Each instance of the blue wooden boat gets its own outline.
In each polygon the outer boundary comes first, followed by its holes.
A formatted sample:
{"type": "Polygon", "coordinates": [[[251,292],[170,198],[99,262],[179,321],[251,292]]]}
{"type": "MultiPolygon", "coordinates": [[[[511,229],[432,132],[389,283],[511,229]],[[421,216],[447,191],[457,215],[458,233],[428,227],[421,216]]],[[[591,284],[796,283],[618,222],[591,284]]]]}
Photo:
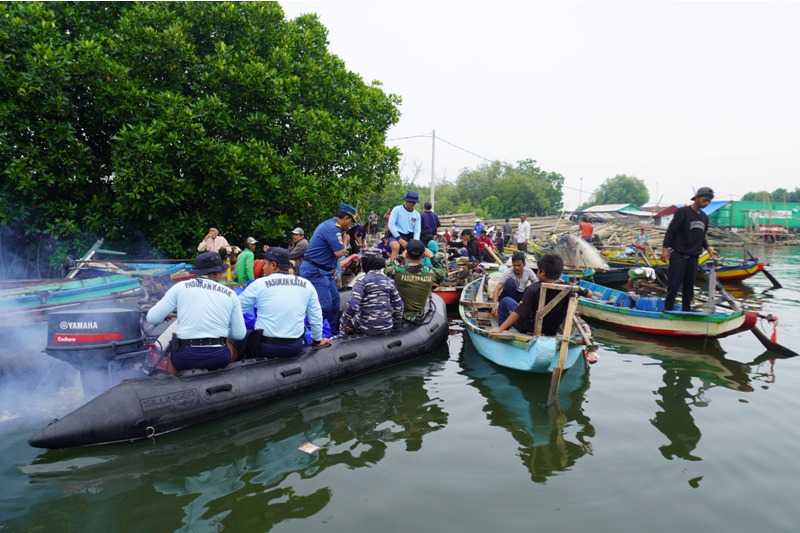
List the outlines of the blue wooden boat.
{"type": "MultiPolygon", "coordinates": [[[[459,305],[459,312],[471,340],[476,349],[482,356],[496,364],[504,367],[527,372],[540,373],[550,373],[557,367],[561,341],[560,337],[540,336],[536,337],[511,330],[502,332],[493,332],[492,329],[497,327],[497,321],[488,311],[491,305],[487,294],[488,276],[484,276],[466,285],[463,291],[459,305]]],[[[573,336],[570,340],[570,344],[564,366],[565,371],[580,361],[584,365],[584,342],[579,336],[573,336]]]]}
{"type": "Polygon", "coordinates": [[[25,312],[43,310],[64,305],[76,304],[97,299],[123,295],[135,292],[141,288],[139,279],[125,275],[114,275],[88,279],[52,281],[28,285],[22,287],[0,290],[0,311],[7,312],[25,312]]]}

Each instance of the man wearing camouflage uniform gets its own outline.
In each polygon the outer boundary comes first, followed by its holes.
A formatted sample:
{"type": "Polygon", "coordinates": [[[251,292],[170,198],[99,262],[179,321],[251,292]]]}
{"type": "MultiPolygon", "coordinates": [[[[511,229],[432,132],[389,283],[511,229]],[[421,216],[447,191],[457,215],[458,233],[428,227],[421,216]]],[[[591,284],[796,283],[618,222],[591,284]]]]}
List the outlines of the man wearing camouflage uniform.
{"type": "Polygon", "coordinates": [[[391,260],[385,270],[386,274],[395,281],[398,290],[403,300],[405,309],[403,316],[405,320],[415,322],[423,317],[426,305],[434,284],[442,282],[446,277],[446,272],[439,261],[424,245],[421,240],[410,240],[404,253],[405,263],[401,264],[391,260]],[[424,254],[432,258],[432,267],[426,267],[422,265],[422,258],[424,254]]]}
{"type": "Polygon", "coordinates": [[[366,275],[360,279],[354,284],[349,302],[341,318],[340,331],[349,334],[355,334],[378,335],[390,332],[397,323],[402,319],[404,307],[399,293],[393,281],[384,274],[385,261],[379,252],[364,254],[361,260],[361,264],[366,275]]]}

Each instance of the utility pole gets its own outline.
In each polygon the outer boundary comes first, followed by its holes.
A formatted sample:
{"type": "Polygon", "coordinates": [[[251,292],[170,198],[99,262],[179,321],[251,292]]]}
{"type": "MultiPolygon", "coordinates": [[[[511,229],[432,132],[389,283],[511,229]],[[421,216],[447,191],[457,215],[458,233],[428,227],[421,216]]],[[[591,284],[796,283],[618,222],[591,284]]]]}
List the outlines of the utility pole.
{"type": "Polygon", "coordinates": [[[578,210],[582,204],[583,181],[583,177],[579,177],[579,195],[578,210]]]}
{"type": "Polygon", "coordinates": [[[431,166],[431,172],[430,195],[430,199],[432,210],[435,210],[435,147],[436,139],[435,128],[432,132],[432,143],[431,166]]]}

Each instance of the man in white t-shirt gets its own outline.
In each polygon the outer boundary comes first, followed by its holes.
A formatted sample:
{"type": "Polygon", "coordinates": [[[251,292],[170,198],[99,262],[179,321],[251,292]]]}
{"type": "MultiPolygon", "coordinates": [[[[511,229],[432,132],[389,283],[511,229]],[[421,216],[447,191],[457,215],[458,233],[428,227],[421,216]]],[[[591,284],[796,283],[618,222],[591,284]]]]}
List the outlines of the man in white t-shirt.
{"type": "Polygon", "coordinates": [[[516,245],[518,250],[525,252],[527,252],[528,242],[530,239],[530,224],[527,220],[527,215],[520,215],[520,223],[518,226],[515,238],[516,245]]]}
{"type": "Polygon", "coordinates": [[[207,234],[197,247],[198,252],[207,252],[205,251],[217,252],[221,249],[225,249],[226,251],[231,247],[225,237],[221,236],[219,231],[217,228],[211,227],[207,234]]]}
{"type": "Polygon", "coordinates": [[[506,272],[503,278],[494,290],[492,299],[496,303],[504,298],[509,297],[518,303],[520,302],[525,291],[529,284],[538,281],[536,273],[530,268],[526,266],[526,258],[524,252],[517,251],[512,256],[512,268],[506,272]]]}

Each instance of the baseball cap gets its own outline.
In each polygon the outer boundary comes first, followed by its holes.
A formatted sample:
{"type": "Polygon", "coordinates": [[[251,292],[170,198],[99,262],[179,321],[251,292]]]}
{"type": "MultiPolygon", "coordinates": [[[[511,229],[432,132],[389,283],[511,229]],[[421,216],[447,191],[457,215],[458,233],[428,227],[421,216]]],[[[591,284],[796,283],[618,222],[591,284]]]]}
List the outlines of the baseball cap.
{"type": "Polygon", "coordinates": [[[266,251],[264,256],[265,260],[277,263],[279,268],[283,269],[287,269],[291,267],[291,263],[289,257],[289,253],[287,249],[279,247],[271,247],[266,251]]]}
{"type": "Polygon", "coordinates": [[[711,188],[707,187],[700,187],[691,199],[692,200],[698,197],[705,197],[710,199],[714,199],[714,192],[711,188]]]}
{"type": "Polygon", "coordinates": [[[246,244],[254,244],[258,243],[258,241],[252,237],[248,237],[246,240],[246,244]]]}
{"type": "Polygon", "coordinates": [[[357,210],[352,205],[343,202],[339,204],[338,212],[339,212],[350,216],[354,221],[357,220],[357,210]]]}
{"type": "Polygon", "coordinates": [[[293,234],[302,235],[304,236],[304,231],[302,228],[298,227],[296,227],[291,233],[293,234]]]}
{"type": "Polygon", "coordinates": [[[425,245],[421,241],[416,239],[413,239],[408,242],[407,247],[407,255],[413,259],[417,259],[421,257],[424,253],[425,249],[425,245]]]}
{"type": "Polygon", "coordinates": [[[191,272],[196,275],[203,275],[211,273],[223,272],[226,268],[219,253],[210,251],[201,253],[195,258],[191,272]]]}

